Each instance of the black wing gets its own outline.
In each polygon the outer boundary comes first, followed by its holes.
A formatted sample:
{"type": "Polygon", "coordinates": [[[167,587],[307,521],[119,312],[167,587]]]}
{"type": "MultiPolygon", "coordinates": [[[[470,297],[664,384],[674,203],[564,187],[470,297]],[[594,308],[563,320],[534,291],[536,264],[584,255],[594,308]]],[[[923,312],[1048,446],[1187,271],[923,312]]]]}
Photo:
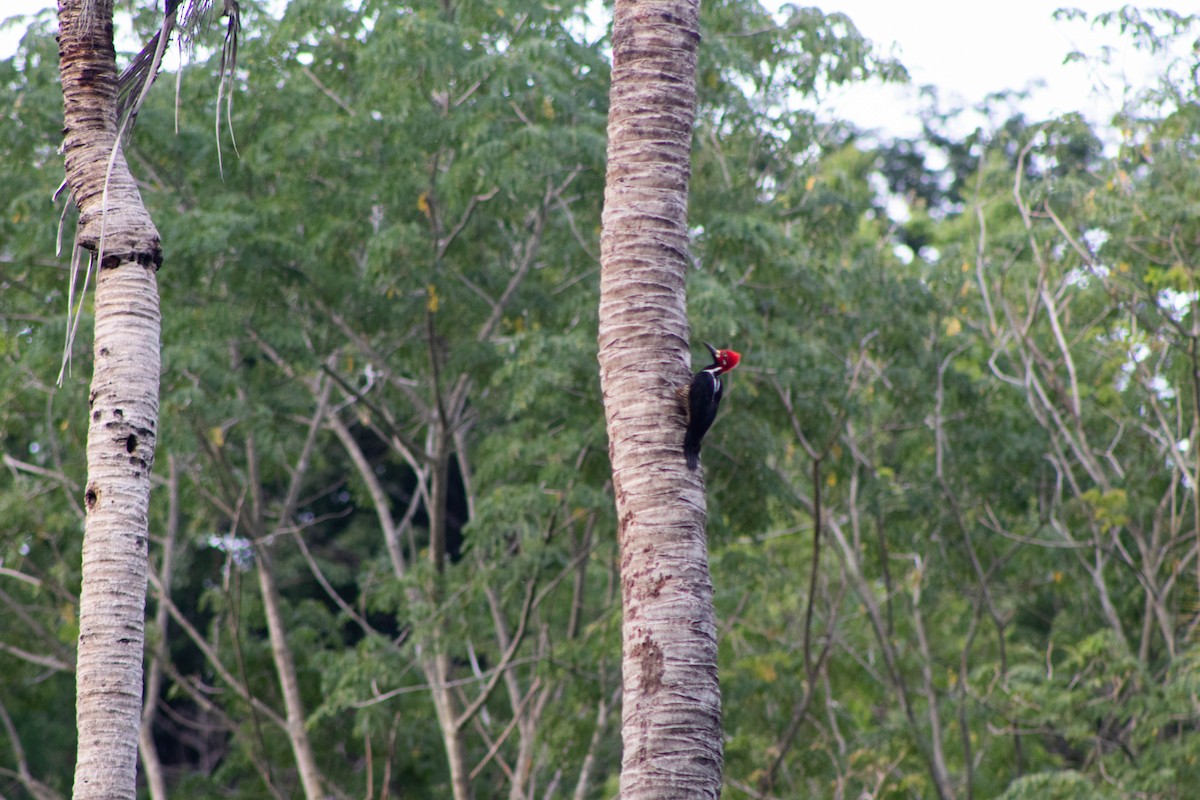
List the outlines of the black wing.
{"type": "Polygon", "coordinates": [[[689,413],[688,425],[684,441],[684,449],[689,469],[695,469],[698,465],[702,439],[716,418],[723,388],[720,380],[713,372],[703,371],[694,375],[688,394],[689,413]]]}

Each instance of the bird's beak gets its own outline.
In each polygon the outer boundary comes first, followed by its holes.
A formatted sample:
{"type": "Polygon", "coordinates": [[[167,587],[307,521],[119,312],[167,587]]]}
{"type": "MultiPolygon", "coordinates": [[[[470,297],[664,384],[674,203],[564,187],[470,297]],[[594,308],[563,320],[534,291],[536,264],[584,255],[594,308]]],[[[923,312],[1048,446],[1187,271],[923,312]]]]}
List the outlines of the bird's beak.
{"type": "Polygon", "coordinates": [[[710,352],[715,362],[718,358],[718,350],[714,346],[707,342],[704,342],[705,346],[710,352]]]}

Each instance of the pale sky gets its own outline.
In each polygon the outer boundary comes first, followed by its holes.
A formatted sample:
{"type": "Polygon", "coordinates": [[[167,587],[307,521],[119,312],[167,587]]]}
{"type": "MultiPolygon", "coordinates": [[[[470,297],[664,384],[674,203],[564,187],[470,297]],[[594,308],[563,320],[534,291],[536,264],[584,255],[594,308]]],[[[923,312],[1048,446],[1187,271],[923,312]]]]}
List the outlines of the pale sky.
{"type": "Polygon", "coordinates": [[[1055,21],[1054,10],[1063,6],[1083,10],[1090,17],[1119,7],[1127,0],[1008,0],[984,2],[957,0],[829,0],[816,2],[827,12],[840,11],[850,17],[863,35],[882,52],[895,55],[908,68],[912,82],[908,87],[861,86],[826,98],[822,106],[835,117],[848,118],[863,127],[878,128],[897,135],[915,135],[919,130],[914,111],[921,106],[917,91],[923,85],[937,85],[944,108],[955,103],[969,107],[980,103],[988,94],[1010,89],[1025,89],[1042,82],[1019,106],[1031,120],[1080,110],[1094,123],[1106,123],[1122,105],[1125,84],[1143,85],[1155,74],[1153,60],[1110,29],[1094,28],[1089,21],[1055,21]],[[1113,48],[1112,66],[1063,61],[1073,49],[1096,56],[1105,45],[1113,48]]]}
{"type": "MultiPolygon", "coordinates": [[[[1007,89],[1024,89],[1039,81],[1046,84],[1020,105],[1031,119],[1071,111],[1082,111],[1094,122],[1106,122],[1122,104],[1123,75],[1137,84],[1151,74],[1150,61],[1111,31],[1097,31],[1084,22],[1055,22],[1052,12],[1061,5],[1080,9],[1091,15],[1120,6],[1125,0],[905,0],[814,0],[826,12],[841,11],[883,52],[895,54],[908,67],[913,85],[906,87],[863,86],[821,98],[820,105],[827,118],[848,118],[856,124],[896,135],[917,134],[918,88],[929,83],[939,87],[944,106],[956,103],[969,106],[979,103],[987,94],[1007,89]],[[1114,67],[1097,69],[1078,63],[1063,65],[1066,54],[1075,49],[1097,54],[1104,44],[1117,48],[1114,67]]],[[[48,5],[44,0],[0,0],[0,19],[48,5]]],[[[5,30],[0,31],[0,58],[12,53],[21,31],[5,30]]],[[[977,118],[963,126],[973,128],[977,118]]]]}

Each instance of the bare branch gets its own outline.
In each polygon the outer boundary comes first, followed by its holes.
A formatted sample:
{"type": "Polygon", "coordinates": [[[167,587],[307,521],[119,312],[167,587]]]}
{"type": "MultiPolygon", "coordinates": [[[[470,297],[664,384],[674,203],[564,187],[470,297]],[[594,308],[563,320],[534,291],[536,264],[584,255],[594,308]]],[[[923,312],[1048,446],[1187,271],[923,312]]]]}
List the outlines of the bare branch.
{"type": "Polygon", "coordinates": [[[301,65],[301,72],[312,81],[315,86],[324,94],[351,117],[356,117],[356,111],[338,95],[330,89],[313,73],[309,67],[305,65],[301,65]]]}
{"type": "Polygon", "coordinates": [[[6,733],[16,761],[17,768],[15,776],[26,790],[37,800],[60,800],[60,796],[55,791],[32,776],[20,737],[5,706],[0,701],[0,720],[6,733]]]}

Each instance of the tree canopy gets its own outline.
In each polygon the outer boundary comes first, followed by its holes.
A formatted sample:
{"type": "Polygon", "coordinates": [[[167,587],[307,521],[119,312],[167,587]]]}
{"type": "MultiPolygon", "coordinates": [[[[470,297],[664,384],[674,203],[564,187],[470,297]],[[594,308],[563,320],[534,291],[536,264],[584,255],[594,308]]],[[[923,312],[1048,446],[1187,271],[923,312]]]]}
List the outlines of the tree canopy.
{"type": "MultiPolygon", "coordinates": [[[[339,797],[431,796],[611,798],[620,769],[620,606],[614,504],[595,354],[610,39],[596,5],[294,1],[278,8],[243,7],[237,68],[218,96],[222,30],[200,35],[176,82],[165,75],[149,96],[125,152],[162,239],[162,385],[147,617],[147,715],[154,751],[173,793],[195,798],[300,796],[298,743],[288,729],[279,647],[292,661],[312,756],[327,791],[339,797]]],[[[1074,115],[1044,121],[1017,115],[962,137],[932,112],[919,139],[886,142],[798,102],[844,82],[905,76],[840,14],[732,0],[703,4],[691,181],[688,293],[692,337],[743,352],[705,451],[728,797],[1182,798],[1199,782],[1200,617],[1200,286],[1198,89],[1173,72],[1106,128],[1074,115]]],[[[72,373],[55,386],[68,320],[68,259],[55,257],[62,107],[51,22],[39,18],[1,70],[0,436],[7,479],[0,483],[0,794],[41,798],[66,796],[75,742],[73,704],[89,355],[76,348],[72,373]]],[[[1107,16],[1148,47],[1191,30],[1188,17],[1107,16]]]]}

